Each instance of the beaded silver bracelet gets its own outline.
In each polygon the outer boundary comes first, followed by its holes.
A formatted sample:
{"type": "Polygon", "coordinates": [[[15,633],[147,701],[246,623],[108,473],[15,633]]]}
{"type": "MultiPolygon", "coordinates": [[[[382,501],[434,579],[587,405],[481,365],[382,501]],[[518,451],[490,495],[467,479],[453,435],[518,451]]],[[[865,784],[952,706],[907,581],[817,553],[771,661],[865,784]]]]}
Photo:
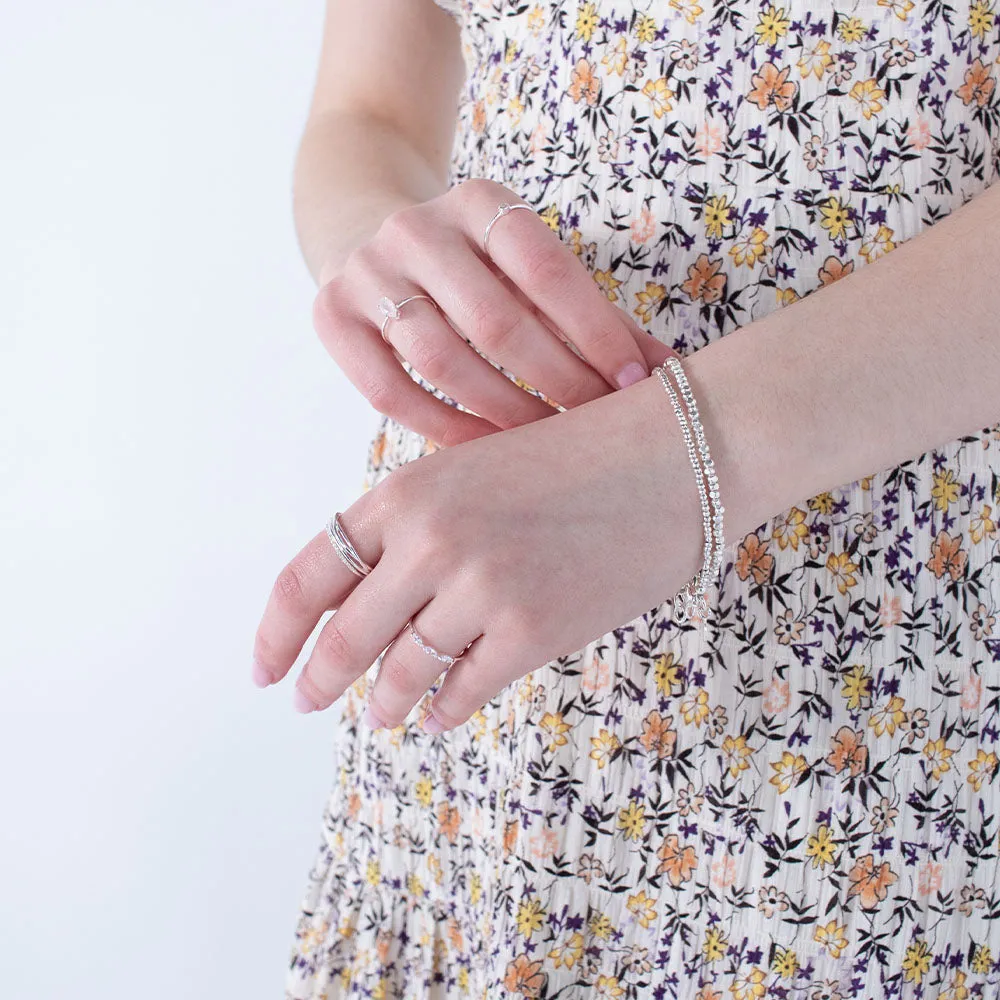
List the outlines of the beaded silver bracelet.
{"type": "Polygon", "coordinates": [[[708,613],[708,603],[705,593],[709,582],[714,579],[720,567],[724,545],[723,517],[724,509],[721,503],[717,477],[705,437],[697,406],[685,373],[678,360],[672,357],[662,366],[653,369],[665,387],[678,420],[690,462],[695,473],[703,519],[705,541],[702,567],[692,580],[681,588],[673,603],[673,618],[681,624],[695,616],[704,622],[708,613]],[[676,380],[685,405],[682,405],[668,375],[668,369],[676,380]]]}

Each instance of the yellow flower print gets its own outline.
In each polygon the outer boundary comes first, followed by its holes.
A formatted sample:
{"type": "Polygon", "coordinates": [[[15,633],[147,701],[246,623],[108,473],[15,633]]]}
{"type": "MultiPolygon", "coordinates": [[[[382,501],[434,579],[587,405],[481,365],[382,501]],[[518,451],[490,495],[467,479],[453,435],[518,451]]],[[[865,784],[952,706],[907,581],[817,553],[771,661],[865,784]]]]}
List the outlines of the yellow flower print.
{"type": "Polygon", "coordinates": [[[702,952],[707,962],[711,963],[722,959],[725,954],[725,950],[728,940],[718,927],[712,927],[706,934],[704,943],[702,948],[702,952]]]}
{"type": "Polygon", "coordinates": [[[544,26],[545,16],[543,8],[539,5],[535,5],[528,13],[527,22],[529,28],[536,36],[544,26]]]}
{"type": "Polygon", "coordinates": [[[951,469],[945,469],[933,474],[933,483],[931,491],[931,497],[935,502],[935,506],[938,511],[947,512],[949,504],[957,502],[960,494],[960,485],[951,469]]]}
{"type": "Polygon", "coordinates": [[[776,300],[779,306],[786,306],[798,301],[799,297],[798,293],[792,288],[776,289],[776,300]]]}
{"type": "Polygon", "coordinates": [[[868,32],[868,28],[864,25],[860,18],[855,17],[843,18],[838,27],[838,34],[841,40],[849,44],[858,42],[862,40],[868,32]]]}
{"type": "Polygon", "coordinates": [[[628,60],[627,50],[626,52],[627,40],[623,34],[614,46],[610,48],[601,60],[602,65],[606,67],[609,73],[620,76],[624,75],[628,60]]]}
{"type": "Polygon", "coordinates": [[[810,835],[807,839],[806,856],[811,858],[813,867],[822,869],[828,865],[833,864],[836,857],[836,845],[833,840],[829,825],[823,824],[818,827],[816,835],[810,835]]]}
{"type": "Polygon", "coordinates": [[[847,708],[851,711],[856,711],[863,706],[866,706],[870,698],[871,680],[863,665],[856,663],[844,677],[844,681],[841,693],[847,700],[847,708]]]}
{"type": "Polygon", "coordinates": [[[785,9],[771,5],[766,11],[761,13],[757,25],[754,30],[759,42],[767,46],[774,46],[778,39],[787,33],[790,22],[785,16],[785,9]]]}
{"type": "Polygon", "coordinates": [[[591,920],[589,926],[591,933],[603,940],[607,940],[611,935],[615,929],[609,918],[606,914],[600,914],[594,916],[591,920]]]}
{"type": "Polygon", "coordinates": [[[642,88],[642,93],[650,99],[656,119],[660,119],[672,109],[671,99],[676,95],[667,85],[667,81],[664,76],[654,81],[649,79],[642,88]]]}
{"type": "Polygon", "coordinates": [[[474,904],[478,903],[482,896],[482,881],[481,876],[477,873],[473,873],[470,877],[469,883],[470,901],[474,904]]]}
{"type": "Polygon", "coordinates": [[[831,239],[842,239],[845,235],[847,226],[852,224],[850,216],[850,208],[832,195],[820,208],[821,216],[820,225],[829,232],[831,239]]]}
{"type": "Polygon", "coordinates": [[[776,951],[771,967],[773,972],[781,977],[786,979],[794,977],[799,967],[799,962],[796,954],[793,950],[779,947],[776,951]]]}
{"type": "Polygon", "coordinates": [[[594,995],[597,1000],[615,1000],[625,994],[624,988],[620,987],[617,977],[606,975],[599,975],[596,983],[594,987],[594,995]]]}
{"type": "Polygon", "coordinates": [[[540,213],[540,217],[554,232],[558,233],[561,220],[561,214],[557,205],[554,203],[540,213]]]}
{"type": "Polygon", "coordinates": [[[773,532],[771,537],[778,542],[780,549],[785,550],[789,545],[797,552],[800,541],[808,537],[809,529],[805,522],[806,513],[797,507],[792,507],[782,518],[776,519],[773,532]]]}
{"type": "Polygon", "coordinates": [[[636,293],[636,297],[639,303],[633,311],[643,322],[648,324],[652,318],[654,310],[664,298],[666,294],[666,289],[664,285],[658,283],[647,281],[644,290],[636,293]]]}
{"type": "Polygon", "coordinates": [[[753,966],[749,971],[737,975],[729,987],[729,992],[733,994],[734,1000],[758,1000],[765,995],[766,989],[764,985],[765,974],[764,970],[753,966]]]}
{"type": "Polygon", "coordinates": [[[939,994],[938,1000],[968,1000],[971,995],[971,990],[965,985],[967,977],[966,973],[960,971],[956,971],[947,989],[939,994]]]}
{"type": "Polygon", "coordinates": [[[737,240],[730,249],[729,252],[737,266],[746,265],[752,269],[758,260],[762,259],[770,249],[766,242],[768,233],[763,229],[757,226],[748,235],[737,240]]]}
{"type": "Polygon", "coordinates": [[[974,37],[984,40],[987,34],[993,31],[995,20],[995,15],[992,9],[992,5],[984,0],[979,0],[971,5],[968,22],[970,30],[974,37]]]}
{"type": "Polygon", "coordinates": [[[826,568],[833,576],[841,595],[845,595],[851,587],[857,586],[857,579],[853,574],[859,567],[850,560],[848,553],[844,552],[837,554],[832,553],[827,557],[826,568]]]}
{"type": "Polygon", "coordinates": [[[614,277],[610,268],[606,270],[595,270],[593,274],[594,280],[611,302],[617,302],[619,297],[615,289],[623,283],[614,277]]]}
{"type": "Polygon", "coordinates": [[[753,749],[747,745],[745,736],[734,737],[728,734],[723,741],[721,749],[723,754],[724,762],[728,767],[729,773],[732,778],[737,778],[742,771],[749,769],[750,765],[749,760],[753,753],[753,749]]]}
{"type": "Polygon", "coordinates": [[[589,42],[597,25],[598,20],[595,3],[589,2],[581,5],[578,11],[576,22],[576,37],[589,42]]]}
{"type": "Polygon", "coordinates": [[[562,713],[550,713],[544,714],[539,723],[540,728],[546,731],[551,738],[547,748],[550,752],[561,746],[565,745],[569,741],[564,734],[573,727],[564,721],[562,713]]]}
{"type": "Polygon", "coordinates": [[[946,748],[944,738],[939,738],[935,740],[929,740],[922,751],[931,769],[932,775],[935,780],[940,780],[941,774],[952,769],[948,759],[953,756],[954,751],[946,748]]]}
{"type": "Polygon", "coordinates": [[[861,112],[865,119],[869,120],[883,108],[881,101],[885,96],[885,92],[879,87],[877,82],[873,77],[864,81],[857,81],[849,92],[849,96],[859,103],[861,112]]]}
{"type": "Polygon", "coordinates": [[[431,804],[432,799],[433,781],[429,778],[423,778],[415,782],[414,788],[416,800],[426,807],[431,804]]]}
{"type": "Polygon", "coordinates": [[[771,763],[770,766],[776,773],[769,779],[771,784],[777,788],[779,794],[783,794],[796,784],[808,766],[805,757],[801,755],[795,755],[785,750],[780,761],[771,763]]]}
{"type": "Polygon", "coordinates": [[[523,115],[526,106],[518,95],[510,100],[506,110],[511,125],[515,127],[519,124],[523,115]]]}
{"type": "Polygon", "coordinates": [[[372,859],[367,862],[365,879],[369,884],[375,886],[379,884],[381,878],[380,865],[378,859],[372,859]]]}
{"type": "Polygon", "coordinates": [[[733,221],[734,206],[729,206],[727,196],[721,195],[712,197],[706,200],[704,216],[707,234],[711,237],[721,237],[723,228],[733,221]]]}
{"type": "Polygon", "coordinates": [[[644,890],[640,890],[637,894],[627,897],[627,907],[629,911],[636,915],[638,923],[644,928],[650,927],[656,919],[656,912],[655,907],[656,897],[648,896],[644,890]]]}
{"type": "Polygon", "coordinates": [[[655,18],[645,14],[639,16],[634,29],[636,37],[640,43],[649,44],[655,40],[657,28],[655,18]]]}
{"type": "Polygon", "coordinates": [[[681,705],[681,713],[685,723],[694,725],[697,729],[710,714],[708,692],[704,689],[698,689],[695,694],[689,696],[681,705]]]}
{"type": "Polygon", "coordinates": [[[931,952],[925,941],[921,939],[908,947],[902,965],[905,981],[920,984],[924,976],[928,973],[931,963],[931,952]]]}
{"type": "Polygon", "coordinates": [[[616,735],[603,728],[598,737],[590,737],[593,748],[588,756],[597,762],[598,770],[603,769],[613,755],[621,746],[621,742],[616,735]]]}
{"type": "Polygon", "coordinates": [[[584,935],[580,932],[574,932],[568,939],[566,944],[562,947],[553,948],[547,955],[557,969],[562,966],[571,969],[582,959],[585,945],[584,935]]]}
{"type": "Polygon", "coordinates": [[[627,808],[620,809],[618,815],[618,828],[623,830],[627,838],[634,841],[642,840],[647,821],[645,817],[645,806],[632,801],[627,808]]]}
{"type": "Polygon", "coordinates": [[[515,61],[519,52],[516,41],[512,39],[508,39],[506,43],[504,58],[506,63],[510,64],[515,61]]]}
{"type": "Polygon", "coordinates": [[[818,925],[814,931],[813,940],[829,953],[832,958],[839,958],[848,945],[848,940],[846,936],[846,925],[841,925],[834,919],[825,925],[818,925]]]}
{"type": "Polygon", "coordinates": [[[796,64],[800,71],[801,77],[806,78],[812,73],[817,79],[821,79],[828,66],[833,62],[833,57],[829,54],[830,44],[828,40],[819,40],[803,47],[803,54],[796,64]]]}
{"type": "Polygon", "coordinates": [[[905,21],[909,12],[913,9],[914,3],[910,0],[878,0],[878,6],[889,8],[900,20],[905,21]]]}
{"type": "Polygon", "coordinates": [[[892,736],[898,727],[904,722],[907,713],[903,710],[904,700],[901,696],[892,696],[886,704],[872,713],[867,723],[875,732],[876,738],[885,734],[892,736]]]}
{"type": "Polygon", "coordinates": [[[981,508],[979,514],[973,516],[970,525],[970,538],[973,544],[977,544],[985,538],[992,540],[997,537],[997,525],[991,518],[992,506],[984,504],[981,508]]]}
{"type": "Polygon", "coordinates": [[[831,492],[825,491],[811,498],[806,502],[810,510],[814,510],[825,516],[829,516],[833,513],[834,503],[834,498],[831,492]]]}
{"type": "Polygon", "coordinates": [[[863,243],[859,251],[869,264],[894,250],[896,245],[893,241],[894,230],[881,223],[878,230],[871,239],[863,243]]]}
{"type": "Polygon", "coordinates": [[[516,919],[518,932],[524,937],[529,938],[535,932],[540,929],[544,921],[545,911],[541,901],[537,897],[521,901],[516,919]]]}
{"type": "Polygon", "coordinates": [[[674,653],[666,653],[658,656],[654,662],[654,678],[657,688],[664,697],[670,697],[673,692],[673,686],[681,684],[680,671],[680,665],[676,662],[674,653]]]}
{"type": "Polygon", "coordinates": [[[992,778],[998,767],[998,756],[994,751],[987,752],[980,747],[976,759],[968,763],[969,773],[967,780],[977,793],[979,792],[985,780],[992,778]]]}
{"type": "Polygon", "coordinates": [[[419,876],[415,873],[410,873],[407,879],[407,889],[411,896],[420,897],[425,894],[425,888],[419,876]]]}
{"type": "Polygon", "coordinates": [[[982,975],[987,974],[991,970],[993,963],[993,959],[991,950],[986,944],[977,946],[971,964],[972,971],[982,975]]]}
{"type": "Polygon", "coordinates": [[[692,25],[696,23],[697,19],[703,12],[703,8],[694,0],[670,0],[670,7],[682,14],[687,22],[692,25]]]}

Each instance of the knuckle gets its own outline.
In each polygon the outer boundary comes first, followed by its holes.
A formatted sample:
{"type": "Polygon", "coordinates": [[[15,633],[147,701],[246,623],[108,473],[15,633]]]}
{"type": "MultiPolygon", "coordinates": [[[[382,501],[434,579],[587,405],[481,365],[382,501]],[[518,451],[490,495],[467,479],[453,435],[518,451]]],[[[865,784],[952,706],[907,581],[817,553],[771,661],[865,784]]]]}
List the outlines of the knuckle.
{"type": "Polygon", "coordinates": [[[414,682],[413,672],[398,655],[389,655],[384,658],[380,667],[377,682],[383,689],[387,688],[395,692],[404,693],[410,690],[414,682]]]}
{"type": "Polygon", "coordinates": [[[383,381],[373,381],[365,384],[363,394],[375,410],[386,416],[394,418],[398,415],[399,393],[390,383],[383,381]]]}
{"type": "Polygon", "coordinates": [[[561,244],[554,245],[547,240],[543,241],[531,240],[521,252],[524,266],[524,272],[531,287],[548,291],[552,289],[560,289],[569,294],[573,286],[584,276],[577,272],[577,267],[582,266],[569,249],[561,244]]]}
{"type": "Polygon", "coordinates": [[[339,278],[333,278],[321,288],[314,299],[312,311],[313,327],[322,339],[334,339],[347,325],[349,317],[348,301],[343,281],[339,278]]]}
{"type": "Polygon", "coordinates": [[[456,185],[452,189],[454,197],[466,203],[470,203],[496,199],[503,189],[498,183],[484,178],[469,178],[456,185]]]}
{"type": "Polygon", "coordinates": [[[328,664],[351,664],[355,662],[355,653],[353,644],[345,633],[335,614],[328,622],[319,635],[313,655],[318,654],[321,661],[328,664]]]}
{"type": "Polygon", "coordinates": [[[447,347],[424,340],[417,339],[411,349],[411,364],[429,381],[437,387],[441,383],[447,383],[451,382],[456,372],[456,360],[454,354],[447,347]]]}
{"type": "Polygon", "coordinates": [[[279,574],[275,582],[273,592],[275,603],[279,610],[296,612],[303,608],[306,602],[305,596],[306,588],[304,574],[294,559],[279,574]]]}
{"type": "Polygon", "coordinates": [[[522,316],[518,310],[504,307],[489,299],[484,299],[475,303],[470,310],[470,319],[477,343],[483,347],[501,353],[508,351],[515,340],[522,323],[522,316]]]}
{"type": "Polygon", "coordinates": [[[448,695],[442,694],[439,701],[433,703],[431,711],[447,730],[454,729],[468,721],[472,714],[489,700],[480,693],[475,691],[469,684],[455,678],[449,685],[448,695]]]}
{"type": "Polygon", "coordinates": [[[423,230],[423,214],[418,206],[410,206],[396,211],[387,216],[380,225],[376,235],[379,242],[390,252],[398,246],[412,247],[421,241],[423,230]]]}

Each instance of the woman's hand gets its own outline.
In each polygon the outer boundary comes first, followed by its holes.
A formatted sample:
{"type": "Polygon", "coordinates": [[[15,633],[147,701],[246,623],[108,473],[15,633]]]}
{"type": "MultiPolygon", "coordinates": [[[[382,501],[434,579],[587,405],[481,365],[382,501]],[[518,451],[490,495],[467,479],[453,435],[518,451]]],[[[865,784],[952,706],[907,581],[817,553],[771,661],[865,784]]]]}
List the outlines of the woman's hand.
{"type": "Polygon", "coordinates": [[[337,274],[322,285],[314,304],[314,324],[324,345],[359,391],[382,413],[441,445],[449,445],[537,420],[556,411],[545,401],[520,387],[485,359],[489,359],[563,408],[571,408],[646,377],[653,366],[675,353],[646,332],[604,294],[579,258],[534,211],[513,211],[498,219],[490,231],[488,253],[482,248],[483,233],[502,203],[523,204],[522,199],[499,183],[474,178],[455,186],[442,196],[396,211],[387,217],[374,238],[353,251],[337,274]],[[450,406],[420,386],[398,363],[402,357],[427,381],[473,413],[450,406]],[[385,323],[386,343],[380,335],[384,318],[378,307],[383,296],[395,303],[415,294],[431,297],[410,302],[385,323]]]}
{"type": "MultiPolygon", "coordinates": [[[[340,515],[347,535],[373,572],[359,579],[341,562],[324,532],[315,536],[278,577],[255,639],[255,677],[271,683],[286,676],[323,613],[335,607],[297,681],[296,704],[303,711],[328,708],[386,649],[370,703],[379,725],[399,725],[444,669],[443,664],[418,646],[404,627],[409,623],[437,650],[453,656],[472,646],[449,670],[433,702],[433,714],[444,730],[461,724],[511,681],[557,657],[570,653],[671,597],[699,568],[703,541],[697,489],[677,422],[661,385],[653,377],[627,391],[609,395],[547,419],[424,456],[393,471],[340,515]]],[[[726,486],[727,468],[719,467],[720,478],[726,486]]]]}

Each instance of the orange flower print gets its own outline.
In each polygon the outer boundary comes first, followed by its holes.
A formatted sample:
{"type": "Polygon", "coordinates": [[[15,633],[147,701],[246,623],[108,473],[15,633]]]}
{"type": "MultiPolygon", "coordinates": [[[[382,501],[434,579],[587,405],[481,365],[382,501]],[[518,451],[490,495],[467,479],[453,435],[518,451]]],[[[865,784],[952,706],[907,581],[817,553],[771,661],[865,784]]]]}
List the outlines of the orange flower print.
{"type": "Polygon", "coordinates": [[[505,974],[504,987],[510,992],[519,994],[525,997],[534,998],[539,997],[546,978],[542,971],[543,962],[540,960],[532,961],[525,955],[520,955],[508,964],[505,974]]]}
{"type": "Polygon", "coordinates": [[[595,66],[584,58],[579,58],[572,72],[571,83],[567,91],[572,100],[576,103],[584,101],[590,106],[596,105],[600,91],[600,82],[595,73],[595,66]]]}
{"type": "Polygon", "coordinates": [[[954,538],[942,529],[937,536],[931,546],[932,558],[927,561],[927,567],[939,580],[947,572],[953,581],[958,581],[963,575],[966,565],[968,554],[961,548],[962,538],[961,533],[956,534],[954,538]]]}
{"type": "Polygon", "coordinates": [[[943,865],[929,860],[917,869],[917,893],[921,896],[927,896],[941,889],[943,882],[943,865]]]}
{"type": "Polygon", "coordinates": [[[978,711],[980,707],[982,696],[982,680],[980,676],[976,674],[971,674],[963,684],[961,689],[960,706],[963,710],[970,712],[978,711]]]}
{"type": "Polygon", "coordinates": [[[823,265],[818,271],[818,276],[822,285],[829,285],[843,277],[853,272],[854,268],[853,260],[842,263],[835,255],[831,255],[826,258],[823,265]]]}
{"type": "Polygon", "coordinates": [[[903,615],[901,598],[897,595],[886,593],[881,602],[879,616],[879,622],[883,629],[888,629],[898,624],[902,621],[903,615]]]}
{"type": "Polygon", "coordinates": [[[833,748],[826,759],[837,775],[848,768],[851,777],[856,777],[864,772],[867,766],[868,752],[863,742],[864,733],[846,726],[839,728],[832,741],[833,748]]]}
{"type": "Polygon", "coordinates": [[[643,732],[639,741],[648,753],[653,754],[660,760],[673,756],[677,737],[676,731],[671,728],[672,716],[661,716],[659,712],[654,710],[647,715],[643,721],[643,732]]]}
{"type": "Polygon", "coordinates": [[[437,815],[440,830],[444,834],[452,845],[456,843],[460,825],[460,814],[458,809],[447,802],[443,802],[438,806],[437,815]]]}
{"type": "Polygon", "coordinates": [[[988,69],[978,57],[966,72],[964,84],[956,90],[956,94],[966,106],[975,102],[978,107],[983,107],[989,102],[995,87],[995,81],[990,75],[988,69]]]}
{"type": "Polygon", "coordinates": [[[747,99],[757,105],[761,110],[766,111],[772,106],[779,112],[785,112],[790,108],[799,86],[787,79],[791,71],[790,65],[779,71],[772,62],[766,62],[760,71],[752,76],[751,81],[755,87],[747,95],[747,99]]]}
{"type": "Polygon", "coordinates": [[[721,258],[713,260],[705,253],[699,255],[697,261],[688,267],[688,278],[681,286],[683,291],[688,294],[693,301],[702,300],[706,305],[719,301],[723,296],[726,287],[727,277],[724,273],[720,273],[723,262],[721,258]]]}
{"type": "Polygon", "coordinates": [[[847,896],[857,896],[863,908],[870,910],[886,899],[888,888],[899,879],[892,870],[889,862],[884,862],[876,868],[873,854],[868,854],[858,859],[849,874],[850,885],[847,896]]]}
{"type": "Polygon", "coordinates": [[[657,852],[660,863],[655,873],[657,875],[666,874],[671,884],[676,888],[680,887],[685,882],[690,881],[697,866],[697,855],[692,845],[681,845],[678,835],[669,833],[665,838],[657,852]]]}
{"type": "Polygon", "coordinates": [[[756,533],[749,533],[738,546],[736,565],[737,576],[744,581],[752,574],[756,583],[761,586],[769,579],[774,566],[774,558],[767,553],[768,543],[761,540],[756,533]]]}
{"type": "Polygon", "coordinates": [[[776,715],[786,710],[791,702],[790,687],[789,682],[775,675],[764,692],[762,706],[769,715],[776,715]]]}
{"type": "Polygon", "coordinates": [[[644,206],[638,216],[631,221],[630,230],[630,237],[634,243],[645,244],[655,234],[655,220],[653,214],[648,206],[644,206]]]}

